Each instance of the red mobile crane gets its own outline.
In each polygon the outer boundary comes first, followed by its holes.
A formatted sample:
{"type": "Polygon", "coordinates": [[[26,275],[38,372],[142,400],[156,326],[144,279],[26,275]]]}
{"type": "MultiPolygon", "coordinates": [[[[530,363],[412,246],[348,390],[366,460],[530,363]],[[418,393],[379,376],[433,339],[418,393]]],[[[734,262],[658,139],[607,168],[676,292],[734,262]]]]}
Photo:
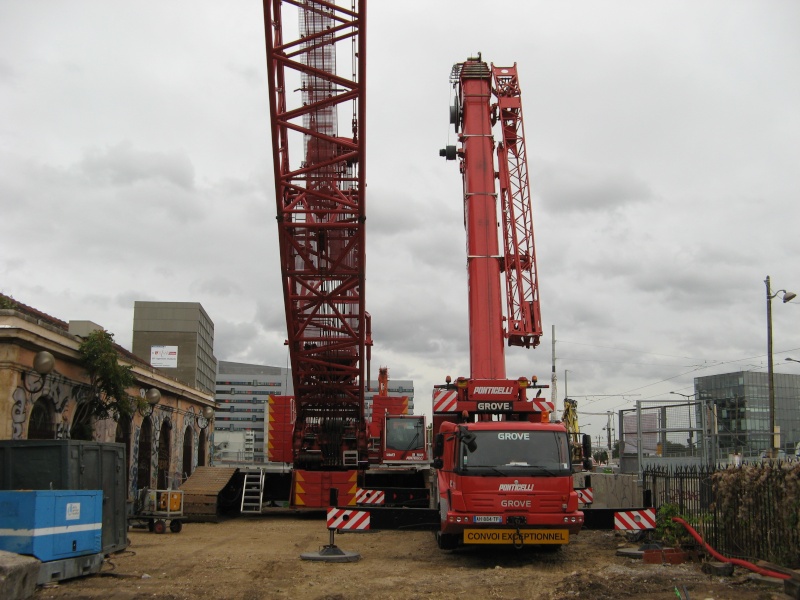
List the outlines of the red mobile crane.
{"type": "Polygon", "coordinates": [[[509,379],[506,374],[504,340],[511,346],[536,347],[542,334],[520,88],[516,67],[489,67],[479,56],[455,65],[450,77],[457,94],[449,115],[462,147],[448,146],[439,153],[449,160],[459,159],[463,181],[469,293],[470,375],[434,388],[434,463],[440,525],[436,538],[441,548],[452,548],[460,544],[545,544],[557,549],[580,531],[584,520],[573,485],[568,435],[563,424],[548,422],[554,404],[539,399],[542,387],[536,377],[509,379]],[[505,251],[499,254],[496,178],[499,182],[505,251]],[[495,173],[492,151],[495,143],[492,127],[499,123],[501,137],[497,145],[498,169],[495,173]],[[505,274],[507,317],[503,317],[501,273],[505,274]],[[535,398],[527,398],[529,388],[538,390],[535,398]]]}
{"type": "MultiPolygon", "coordinates": [[[[372,400],[372,422],[370,426],[370,463],[397,466],[405,465],[428,465],[425,423],[424,415],[408,415],[408,396],[389,396],[388,383],[388,367],[383,366],[379,368],[378,389],[372,400]]],[[[389,473],[397,472],[396,468],[389,473]]]]}

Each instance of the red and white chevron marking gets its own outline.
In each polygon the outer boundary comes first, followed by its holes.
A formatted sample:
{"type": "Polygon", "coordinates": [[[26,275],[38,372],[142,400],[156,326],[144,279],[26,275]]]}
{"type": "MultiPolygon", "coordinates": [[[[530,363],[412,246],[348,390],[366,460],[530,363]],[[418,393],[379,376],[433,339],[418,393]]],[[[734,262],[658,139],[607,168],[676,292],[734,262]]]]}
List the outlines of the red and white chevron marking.
{"type": "Polygon", "coordinates": [[[361,530],[370,530],[370,513],[365,511],[347,510],[332,508],[327,511],[327,528],[331,529],[356,531],[361,530]]]}
{"type": "Polygon", "coordinates": [[[583,489],[575,489],[578,495],[579,503],[588,504],[593,503],[593,488],[585,488],[583,489]]]}
{"type": "Polygon", "coordinates": [[[385,491],[370,490],[358,488],[355,498],[356,504],[363,505],[383,505],[385,502],[385,491]]]}
{"type": "Polygon", "coordinates": [[[545,400],[534,399],[532,402],[533,406],[541,412],[547,412],[551,413],[555,412],[555,408],[553,403],[545,400]]]}
{"type": "Polygon", "coordinates": [[[655,529],[656,525],[656,513],[655,509],[652,508],[643,510],[615,512],[615,523],[614,530],[634,530],[655,529]]]}
{"type": "Polygon", "coordinates": [[[457,405],[457,390],[434,390],[433,395],[433,408],[434,412],[455,412],[457,405]]]}

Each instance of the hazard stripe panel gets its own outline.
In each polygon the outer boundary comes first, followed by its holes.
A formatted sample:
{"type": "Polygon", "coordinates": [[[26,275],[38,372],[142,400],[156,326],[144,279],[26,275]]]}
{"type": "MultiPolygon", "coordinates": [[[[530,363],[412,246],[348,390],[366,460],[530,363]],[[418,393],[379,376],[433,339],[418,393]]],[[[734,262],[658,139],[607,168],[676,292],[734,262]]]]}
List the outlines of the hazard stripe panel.
{"type": "Polygon", "coordinates": [[[363,505],[383,505],[385,502],[385,491],[369,490],[359,488],[356,493],[355,498],[356,504],[363,505]]]}
{"type": "Polygon", "coordinates": [[[452,412],[456,410],[457,402],[457,391],[453,390],[435,390],[433,394],[433,408],[434,412],[452,412]]]}
{"type": "Polygon", "coordinates": [[[629,511],[615,512],[615,524],[614,529],[627,531],[632,530],[656,529],[656,513],[655,509],[651,508],[650,509],[629,511]]]}
{"type": "Polygon", "coordinates": [[[332,508],[327,511],[327,528],[331,529],[355,531],[370,530],[370,513],[366,511],[348,510],[332,508]]]}
{"type": "Polygon", "coordinates": [[[589,504],[593,503],[593,488],[585,488],[583,489],[576,489],[578,496],[579,502],[585,504],[589,504]]]}
{"type": "Polygon", "coordinates": [[[555,407],[553,403],[548,401],[535,399],[531,401],[533,406],[541,412],[548,412],[552,413],[555,412],[555,407]]]}

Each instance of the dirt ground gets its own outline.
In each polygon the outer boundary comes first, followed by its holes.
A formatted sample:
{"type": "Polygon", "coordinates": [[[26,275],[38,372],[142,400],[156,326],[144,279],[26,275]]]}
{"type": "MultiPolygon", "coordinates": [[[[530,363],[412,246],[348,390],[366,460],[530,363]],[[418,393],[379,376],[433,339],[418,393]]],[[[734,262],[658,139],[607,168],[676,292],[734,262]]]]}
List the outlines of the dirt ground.
{"type": "Polygon", "coordinates": [[[217,523],[186,523],[182,532],[159,534],[131,528],[129,549],[108,558],[101,573],[39,588],[34,599],[65,598],[112,598],[116,600],[209,598],[243,600],[280,599],[305,600],[344,600],[370,598],[385,600],[492,598],[561,600],[585,598],[597,599],[640,598],[663,600],[679,598],[674,589],[685,586],[690,599],[778,600],[787,598],[779,587],[753,582],[748,571],[737,569],[731,578],[712,577],[701,572],[699,563],[676,565],[649,565],[640,560],[615,555],[619,546],[638,547],[610,531],[584,531],[558,552],[488,546],[447,551],[438,550],[431,531],[388,531],[336,534],[335,543],[340,549],[360,554],[360,561],[348,563],[312,562],[300,559],[300,553],[315,552],[330,542],[323,516],[270,515],[255,517],[240,517],[217,523]]]}

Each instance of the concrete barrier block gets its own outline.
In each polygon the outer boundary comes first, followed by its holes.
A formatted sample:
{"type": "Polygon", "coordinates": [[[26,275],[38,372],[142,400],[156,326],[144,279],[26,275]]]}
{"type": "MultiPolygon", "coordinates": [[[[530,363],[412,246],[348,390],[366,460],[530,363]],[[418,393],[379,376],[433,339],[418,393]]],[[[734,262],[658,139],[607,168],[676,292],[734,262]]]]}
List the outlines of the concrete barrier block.
{"type": "Polygon", "coordinates": [[[31,557],[0,550],[0,598],[7,600],[24,600],[32,597],[36,589],[38,575],[41,563],[38,559],[31,557]]]}

